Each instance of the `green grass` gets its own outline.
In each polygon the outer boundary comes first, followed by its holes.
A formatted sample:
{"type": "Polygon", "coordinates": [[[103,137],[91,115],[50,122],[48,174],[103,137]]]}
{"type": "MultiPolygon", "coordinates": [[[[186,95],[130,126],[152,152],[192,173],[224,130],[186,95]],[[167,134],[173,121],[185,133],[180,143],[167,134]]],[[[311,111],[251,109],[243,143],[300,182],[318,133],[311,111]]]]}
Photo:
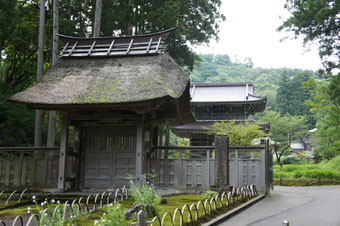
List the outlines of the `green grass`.
{"type": "MultiPolygon", "coordinates": [[[[180,208],[182,211],[182,207],[186,204],[190,207],[194,202],[197,206],[198,201],[202,200],[202,195],[175,195],[173,196],[166,196],[167,203],[161,205],[161,209],[158,214],[158,215],[161,220],[165,212],[169,212],[172,217],[176,208],[180,208]]],[[[199,220],[195,222],[188,223],[188,214],[187,208],[184,212],[183,221],[184,219],[184,225],[201,225],[201,223],[206,222],[222,214],[249,200],[245,198],[237,202],[232,205],[218,209],[207,216],[203,216],[203,210],[202,206],[199,208],[198,213],[199,220]]],[[[107,207],[105,207],[88,214],[82,215],[77,217],[77,220],[73,223],[76,225],[83,225],[87,226],[89,225],[93,225],[95,220],[98,220],[107,211],[107,207]]],[[[129,208],[133,205],[132,199],[128,199],[120,202],[124,211],[129,208]]],[[[180,221],[180,216],[178,212],[176,215],[176,220],[175,225],[179,225],[180,221]]],[[[168,215],[165,221],[165,225],[171,225],[170,219],[168,215]]],[[[130,225],[131,222],[136,222],[136,218],[126,224],[126,225],[130,225]]],[[[196,214],[192,216],[195,221],[196,214]]],[[[147,219],[152,221],[152,218],[147,219]]],[[[158,223],[153,224],[158,226],[158,223]]],[[[221,205],[218,203],[218,207],[221,205]]]]}
{"type": "MultiPolygon", "coordinates": [[[[318,179],[301,178],[297,179],[295,178],[281,179],[281,184],[279,178],[275,178],[274,181],[274,185],[289,186],[318,186],[318,179]]],[[[320,179],[320,185],[340,185],[340,180],[330,179],[320,179]]]]}
{"type": "Polygon", "coordinates": [[[322,179],[321,180],[321,185],[339,184],[340,178],[340,156],[338,156],[329,161],[324,161],[319,164],[313,164],[305,162],[301,164],[288,164],[281,167],[278,165],[273,165],[274,173],[274,184],[279,185],[279,178],[284,178],[284,184],[282,180],[281,183],[282,185],[291,186],[307,186],[318,185],[318,178],[322,179]]]}

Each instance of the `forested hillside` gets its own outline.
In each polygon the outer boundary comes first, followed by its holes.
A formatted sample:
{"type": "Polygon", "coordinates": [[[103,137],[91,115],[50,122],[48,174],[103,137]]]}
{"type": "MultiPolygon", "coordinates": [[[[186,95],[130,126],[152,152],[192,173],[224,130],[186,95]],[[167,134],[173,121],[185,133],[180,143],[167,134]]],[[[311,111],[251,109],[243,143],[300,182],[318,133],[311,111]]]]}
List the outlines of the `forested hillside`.
{"type": "MultiPolygon", "coordinates": [[[[274,110],[279,110],[278,108],[284,108],[284,106],[277,106],[277,98],[282,99],[287,98],[292,99],[299,94],[295,93],[298,91],[305,92],[300,88],[302,82],[306,82],[310,78],[318,78],[319,76],[317,72],[288,68],[273,69],[259,68],[254,68],[252,60],[253,59],[247,58],[239,62],[232,62],[231,58],[227,55],[221,55],[205,54],[200,56],[202,60],[199,66],[196,66],[190,76],[192,82],[253,82],[256,88],[255,90],[257,95],[264,95],[268,97],[267,108],[274,110]],[[281,86],[285,91],[278,96],[277,95],[277,91],[281,86]],[[290,97],[287,96],[291,93],[290,97]]],[[[295,114],[294,110],[291,109],[287,110],[290,114],[295,114]]],[[[285,100],[280,100],[280,103],[285,103],[285,100]]],[[[298,100],[299,104],[302,102],[298,100]]],[[[293,105],[289,104],[288,107],[293,105]]],[[[282,112],[286,112],[286,110],[282,111],[282,112]]]]}

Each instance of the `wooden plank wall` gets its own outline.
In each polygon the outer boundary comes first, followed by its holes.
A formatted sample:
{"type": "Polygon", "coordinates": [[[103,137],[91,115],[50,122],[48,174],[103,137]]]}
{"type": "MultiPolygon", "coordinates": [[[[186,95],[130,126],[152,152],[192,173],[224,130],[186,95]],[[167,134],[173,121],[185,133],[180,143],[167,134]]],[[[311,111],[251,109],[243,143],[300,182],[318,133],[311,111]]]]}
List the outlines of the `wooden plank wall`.
{"type": "MultiPolygon", "coordinates": [[[[177,159],[170,159],[156,158],[150,159],[150,168],[159,174],[159,182],[158,186],[166,188],[169,187],[180,189],[187,189],[198,188],[207,189],[209,186],[214,184],[215,179],[214,158],[210,157],[200,158],[191,158],[187,159],[181,158],[181,153],[177,159]]],[[[232,154],[233,156],[229,159],[230,173],[230,185],[237,187],[245,185],[255,184],[259,190],[265,190],[265,173],[264,158],[265,150],[256,151],[252,150],[234,150],[232,154]],[[254,157],[253,153],[257,153],[254,157]]]]}
{"type": "Polygon", "coordinates": [[[7,189],[34,188],[56,188],[57,186],[59,159],[53,157],[49,158],[45,158],[46,153],[38,158],[34,158],[31,156],[25,156],[23,150],[17,158],[9,159],[4,158],[0,159],[0,189],[7,189]]]}

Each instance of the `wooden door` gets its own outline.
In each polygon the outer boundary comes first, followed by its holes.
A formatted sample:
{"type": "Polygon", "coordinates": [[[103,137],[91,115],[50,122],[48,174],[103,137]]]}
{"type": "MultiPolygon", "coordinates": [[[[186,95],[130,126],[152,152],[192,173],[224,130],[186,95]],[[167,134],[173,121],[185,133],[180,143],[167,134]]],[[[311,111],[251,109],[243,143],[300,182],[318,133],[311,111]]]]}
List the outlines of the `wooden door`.
{"type": "Polygon", "coordinates": [[[107,188],[111,187],[112,181],[112,174],[113,144],[114,137],[113,136],[113,129],[111,128],[103,129],[105,128],[92,128],[87,130],[86,135],[85,155],[84,172],[84,188],[107,188]]]}
{"type": "Polygon", "coordinates": [[[127,174],[135,175],[136,147],[136,127],[113,127],[109,128],[87,128],[86,137],[84,171],[84,189],[93,188],[103,188],[107,189],[121,187],[124,185],[128,185],[129,181],[127,178],[127,174]]]}
{"type": "Polygon", "coordinates": [[[113,165],[113,183],[114,187],[121,187],[129,184],[129,179],[126,177],[129,175],[135,176],[136,167],[135,169],[136,161],[136,127],[121,127],[115,129],[115,139],[113,165]]]}

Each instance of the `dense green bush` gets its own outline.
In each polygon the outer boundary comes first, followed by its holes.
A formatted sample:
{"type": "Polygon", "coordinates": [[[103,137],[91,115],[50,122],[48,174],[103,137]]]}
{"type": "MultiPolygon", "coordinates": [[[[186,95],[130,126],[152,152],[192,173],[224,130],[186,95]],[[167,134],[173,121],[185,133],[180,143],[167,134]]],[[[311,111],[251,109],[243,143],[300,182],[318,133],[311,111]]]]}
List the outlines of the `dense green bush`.
{"type": "Polygon", "coordinates": [[[276,171],[278,172],[274,172],[274,178],[290,178],[292,177],[292,173],[281,171],[276,171]]]}
{"type": "MultiPolygon", "coordinates": [[[[330,178],[328,179],[335,178],[340,178],[340,170],[337,169],[335,165],[336,165],[337,161],[329,161],[327,163],[319,164],[312,164],[290,165],[284,165],[281,167],[277,165],[274,165],[274,178],[308,178],[312,179],[323,178],[323,179],[330,178]]],[[[339,159],[338,161],[340,161],[340,157],[339,159]]]]}
{"type": "Polygon", "coordinates": [[[107,213],[109,214],[104,214],[98,222],[97,219],[94,223],[94,225],[103,226],[121,226],[126,224],[126,221],[124,211],[121,206],[122,205],[118,203],[116,204],[110,204],[107,209],[107,213]]]}
{"type": "Polygon", "coordinates": [[[132,177],[130,175],[130,188],[131,196],[132,200],[136,203],[142,204],[142,207],[148,217],[152,217],[156,216],[160,209],[160,205],[161,199],[160,195],[156,192],[155,184],[156,184],[157,175],[153,173],[151,174],[143,174],[140,179],[140,184],[135,184],[133,181],[132,177]]]}
{"type": "Polygon", "coordinates": [[[218,192],[210,190],[207,190],[202,193],[202,197],[205,201],[205,199],[210,199],[216,196],[217,194],[218,196],[218,192]]]}
{"type": "Polygon", "coordinates": [[[294,164],[298,163],[298,159],[295,157],[289,157],[285,158],[282,160],[283,164],[294,164]]]}

